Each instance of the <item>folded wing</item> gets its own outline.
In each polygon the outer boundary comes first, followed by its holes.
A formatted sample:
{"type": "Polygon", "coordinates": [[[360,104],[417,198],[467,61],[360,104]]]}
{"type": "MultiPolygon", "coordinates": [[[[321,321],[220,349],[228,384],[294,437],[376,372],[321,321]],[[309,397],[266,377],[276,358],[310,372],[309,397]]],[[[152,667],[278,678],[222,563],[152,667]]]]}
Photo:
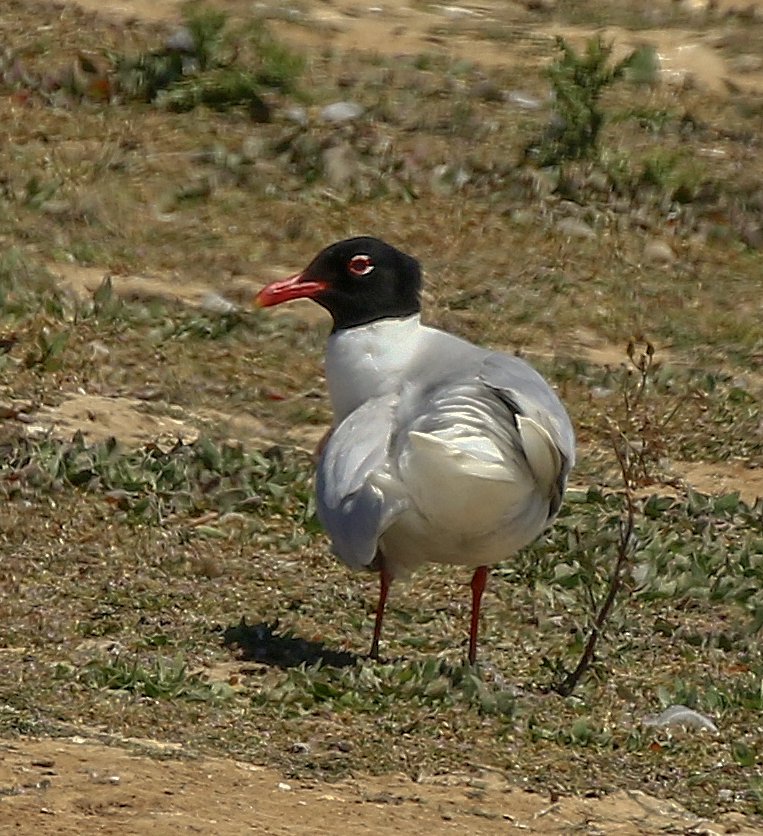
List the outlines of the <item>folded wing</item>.
{"type": "Polygon", "coordinates": [[[377,551],[379,538],[390,524],[409,505],[406,496],[390,473],[388,455],[398,397],[391,394],[368,400],[348,416],[334,431],[323,452],[317,469],[317,510],[319,518],[331,537],[334,552],[346,563],[355,569],[371,565],[377,551]]]}
{"type": "Polygon", "coordinates": [[[550,517],[554,516],[559,508],[567,477],[575,458],[575,443],[574,432],[566,411],[553,390],[533,368],[518,358],[498,353],[490,353],[484,361],[479,376],[482,383],[491,389],[515,412],[517,426],[521,439],[523,451],[529,466],[538,484],[550,500],[550,517]]]}

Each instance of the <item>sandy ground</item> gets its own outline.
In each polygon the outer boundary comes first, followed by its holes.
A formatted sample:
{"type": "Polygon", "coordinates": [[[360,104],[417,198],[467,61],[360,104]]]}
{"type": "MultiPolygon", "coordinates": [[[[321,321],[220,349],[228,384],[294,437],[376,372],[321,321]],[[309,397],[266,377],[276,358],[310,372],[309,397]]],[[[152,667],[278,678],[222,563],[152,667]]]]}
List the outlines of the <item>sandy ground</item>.
{"type": "MultiPolygon", "coordinates": [[[[416,783],[404,776],[364,777],[333,784],[291,782],[275,771],[231,760],[199,758],[181,748],[150,741],[127,741],[77,728],[64,738],[0,740],[0,834],[157,834],[213,833],[222,836],[246,833],[311,834],[330,827],[334,833],[378,834],[459,833],[480,834],[513,833],[550,834],[761,833],[734,815],[714,824],[699,819],[674,802],[660,801],[639,793],[620,792],[603,798],[547,798],[510,785],[497,773],[450,775],[416,783]]],[[[436,17],[430,9],[396,0],[384,4],[384,14],[359,9],[354,2],[317,3],[322,31],[303,30],[301,37],[307,44],[330,40],[338,47],[364,48],[390,43],[397,52],[441,46],[429,33],[436,17]]],[[[141,411],[140,403],[126,398],[97,398],[81,395],[64,402],[55,412],[48,410],[33,417],[36,425],[68,435],[80,428],[93,439],[114,434],[129,442],[181,434],[193,438],[192,426],[176,419],[159,417],[141,411]]],[[[640,40],[654,39],[676,77],[689,73],[710,90],[721,92],[732,73],[706,43],[686,44],[674,33],[639,33],[640,40]]],[[[700,490],[740,490],[747,499],[763,493],[763,474],[732,466],[720,472],[717,466],[691,465],[683,475],[700,490]]],[[[178,287],[163,277],[114,277],[117,293],[174,297],[192,305],[204,305],[210,289],[188,284],[178,287]]],[[[101,13],[163,21],[176,20],[179,3],[171,0],[80,0],[80,4],[101,13]]],[[[81,291],[92,291],[103,279],[103,270],[69,269],[60,278],[81,291]]],[[[505,54],[462,39],[448,42],[448,50],[486,60],[506,60],[505,54]]],[[[500,3],[481,2],[443,8],[442,15],[485,17],[500,3]]],[[[592,346],[591,355],[612,359],[618,355],[607,347],[592,346]]],[[[757,73],[733,81],[743,86],[762,83],[757,73]]],[[[240,428],[246,437],[255,438],[265,427],[240,428]]],[[[610,34],[626,45],[631,35],[614,29],[610,34]]],[[[516,4],[519,23],[527,10],[516,4]]]]}
{"type": "Polygon", "coordinates": [[[375,834],[468,834],[484,836],[500,833],[551,834],[591,834],[719,833],[753,834],[735,814],[714,825],[693,816],[675,802],[657,800],[637,792],[619,792],[601,799],[571,798],[553,799],[510,786],[494,771],[475,777],[453,775],[415,783],[403,776],[368,777],[328,784],[289,781],[272,770],[231,760],[186,758],[157,760],[156,756],[167,756],[167,747],[148,741],[130,741],[132,751],[76,736],[67,739],[0,741],[0,833],[30,833],[63,836],[86,834],[172,834],[199,833],[235,836],[245,833],[290,835],[319,833],[329,821],[333,833],[375,834]]]}
{"type": "MultiPolygon", "coordinates": [[[[587,27],[562,26],[546,21],[534,11],[532,2],[507,2],[503,0],[467,0],[458,4],[423,4],[405,0],[359,4],[351,0],[305,3],[298,8],[308,8],[310,26],[301,26],[273,23],[279,35],[306,48],[331,48],[339,50],[362,50],[385,54],[446,53],[450,56],[496,65],[519,64],[526,68],[529,58],[522,46],[533,39],[552,39],[558,35],[580,45],[597,30],[587,27]],[[509,49],[505,38],[488,40],[470,35],[471,27],[489,26],[497,22],[512,29],[509,49]]],[[[711,28],[699,35],[698,30],[656,27],[633,32],[616,26],[601,30],[607,40],[615,43],[615,56],[623,56],[639,45],[650,44],[656,48],[663,82],[680,85],[690,84],[718,95],[728,95],[730,91],[763,91],[763,67],[738,69],[727,64],[717,50],[718,33],[711,28]]],[[[180,0],[76,0],[80,6],[102,14],[172,23],[179,18],[180,0]]],[[[763,0],[682,0],[681,6],[695,13],[699,22],[709,13],[721,21],[725,13],[740,13],[763,17],[763,0]]],[[[218,0],[217,5],[235,12],[241,6],[236,0],[218,0]]],[[[656,0],[654,7],[675,5],[675,0],[656,0]]],[[[276,9],[278,4],[265,4],[276,9]]]]}

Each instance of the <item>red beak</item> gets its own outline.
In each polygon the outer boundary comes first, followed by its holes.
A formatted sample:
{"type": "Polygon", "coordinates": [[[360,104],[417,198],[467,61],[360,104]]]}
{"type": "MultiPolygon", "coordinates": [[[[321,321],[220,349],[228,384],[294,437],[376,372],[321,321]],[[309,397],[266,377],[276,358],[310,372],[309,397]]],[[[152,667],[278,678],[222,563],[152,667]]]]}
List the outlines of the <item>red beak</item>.
{"type": "Polygon", "coordinates": [[[313,299],[328,288],[327,284],[321,281],[305,278],[304,273],[299,273],[291,277],[273,282],[264,287],[255,297],[254,304],[257,308],[273,306],[294,299],[303,298],[313,299]]]}

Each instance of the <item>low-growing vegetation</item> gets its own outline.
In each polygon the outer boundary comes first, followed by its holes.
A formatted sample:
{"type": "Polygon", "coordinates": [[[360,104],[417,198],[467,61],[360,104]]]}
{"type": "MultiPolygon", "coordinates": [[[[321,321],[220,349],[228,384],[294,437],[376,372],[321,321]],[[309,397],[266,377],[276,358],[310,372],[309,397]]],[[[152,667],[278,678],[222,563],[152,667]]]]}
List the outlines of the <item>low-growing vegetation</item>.
{"type": "MultiPolygon", "coordinates": [[[[58,735],[86,725],[185,745],[187,750],[274,765],[290,776],[333,778],[365,772],[403,772],[412,777],[487,767],[538,791],[601,793],[624,787],[675,799],[710,818],[731,811],[762,817],[760,712],[763,689],[763,544],[760,283],[760,111],[753,96],[663,86],[649,49],[614,64],[606,40],[519,39],[525,65],[481,64],[434,51],[401,57],[299,49],[306,20],[191,5],[176,27],[108,25],[82,12],[59,13],[13,0],[0,15],[0,132],[0,735],[58,735]],[[297,310],[267,317],[249,309],[253,290],[273,275],[297,268],[329,240],[363,232],[380,235],[421,258],[427,274],[427,319],[469,338],[525,354],[558,387],[578,430],[580,459],[559,519],[545,537],[492,572],[483,610],[481,667],[463,667],[468,601],[466,576],[435,566],[392,588],[381,663],[363,656],[373,620],[374,577],[350,574],[332,558],[313,511],[311,452],[331,418],[320,370],[327,326],[297,310]],[[676,704],[703,715],[698,728],[656,721],[676,704]],[[75,431],[57,419],[76,398],[89,398],[75,431]],[[122,439],[107,421],[109,402],[130,408],[122,439]],[[154,278],[157,293],[124,291],[130,273],[154,278]],[[84,290],[58,278],[89,266],[98,276],[84,290]],[[189,304],[182,290],[201,285],[189,304]]],[[[517,33],[505,20],[488,30],[466,22],[469,37],[498,42],[517,33]]],[[[576,23],[592,4],[558,4],[576,23]]],[[[432,36],[449,39],[457,22],[432,36]]]]}

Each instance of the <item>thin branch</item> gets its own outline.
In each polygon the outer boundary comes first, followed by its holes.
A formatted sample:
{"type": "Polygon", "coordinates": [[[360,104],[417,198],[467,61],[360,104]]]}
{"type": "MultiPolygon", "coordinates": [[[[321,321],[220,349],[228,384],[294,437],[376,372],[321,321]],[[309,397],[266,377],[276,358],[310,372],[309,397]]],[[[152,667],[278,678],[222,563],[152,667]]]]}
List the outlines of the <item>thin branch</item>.
{"type": "Polygon", "coordinates": [[[606,595],[594,619],[590,634],[580,659],[575,669],[566,676],[554,689],[562,696],[569,696],[574,690],[582,676],[589,668],[593,659],[597,643],[618,595],[623,585],[624,571],[630,557],[635,521],[635,506],[632,489],[632,467],[629,459],[627,441],[621,434],[613,432],[612,437],[613,444],[623,480],[626,509],[624,519],[620,519],[620,529],[617,559],[609,583],[606,595]],[[625,445],[621,446],[621,441],[625,441],[625,445]]]}

